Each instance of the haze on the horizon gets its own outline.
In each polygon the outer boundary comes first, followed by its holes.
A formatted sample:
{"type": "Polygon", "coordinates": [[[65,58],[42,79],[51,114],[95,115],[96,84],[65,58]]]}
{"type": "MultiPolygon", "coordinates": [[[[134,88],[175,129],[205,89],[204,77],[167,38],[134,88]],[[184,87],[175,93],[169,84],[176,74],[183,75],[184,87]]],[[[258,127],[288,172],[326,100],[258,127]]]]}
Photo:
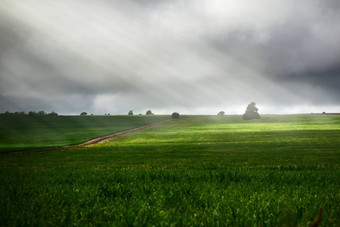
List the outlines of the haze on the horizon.
{"type": "Polygon", "coordinates": [[[155,113],[170,113],[174,111],[191,114],[215,114],[222,109],[227,114],[242,114],[249,102],[256,101],[260,113],[340,112],[340,2],[336,0],[254,0],[250,1],[222,0],[104,0],[93,1],[73,0],[27,0],[2,0],[0,6],[0,112],[40,110],[69,114],[78,114],[83,111],[98,114],[126,114],[130,110],[144,114],[149,108],[155,113]]]}

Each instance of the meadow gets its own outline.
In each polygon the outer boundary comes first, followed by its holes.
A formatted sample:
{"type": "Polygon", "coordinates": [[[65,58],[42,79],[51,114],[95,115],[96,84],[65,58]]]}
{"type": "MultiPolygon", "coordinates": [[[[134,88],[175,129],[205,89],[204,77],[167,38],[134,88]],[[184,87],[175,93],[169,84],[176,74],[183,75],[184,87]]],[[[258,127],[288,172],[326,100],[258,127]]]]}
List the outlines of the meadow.
{"type": "Polygon", "coordinates": [[[0,152],[17,151],[38,148],[59,146],[72,144],[76,144],[98,137],[117,132],[157,122],[171,118],[168,116],[112,116],[30,116],[0,115],[0,152]]]}
{"type": "Polygon", "coordinates": [[[0,226],[43,226],[47,225],[68,226],[72,225],[81,226],[243,226],[304,226],[317,215],[319,207],[323,206],[322,226],[340,226],[340,117],[308,115],[304,116],[262,116],[261,120],[245,121],[239,116],[185,116],[178,120],[172,120],[154,128],[122,136],[105,143],[44,152],[0,155],[0,226]]]}

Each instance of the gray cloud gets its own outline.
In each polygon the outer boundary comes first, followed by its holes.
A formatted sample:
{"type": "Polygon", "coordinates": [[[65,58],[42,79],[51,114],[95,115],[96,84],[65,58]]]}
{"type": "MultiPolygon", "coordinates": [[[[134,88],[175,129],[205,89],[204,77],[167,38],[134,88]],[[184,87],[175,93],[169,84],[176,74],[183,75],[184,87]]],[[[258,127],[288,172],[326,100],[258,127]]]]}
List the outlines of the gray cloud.
{"type": "Polygon", "coordinates": [[[241,113],[249,102],[256,101],[263,112],[340,111],[339,71],[340,48],[338,41],[340,37],[340,4],[336,1],[278,1],[260,0],[248,2],[212,0],[180,1],[108,1],[84,2],[79,0],[63,1],[45,1],[31,0],[27,2],[5,0],[0,7],[0,96],[1,102],[0,111],[25,111],[42,109],[64,113],[78,113],[82,111],[97,113],[127,113],[131,108],[140,113],[152,108],[154,112],[169,113],[176,110],[188,113],[214,113],[222,109],[229,113],[241,113]]]}

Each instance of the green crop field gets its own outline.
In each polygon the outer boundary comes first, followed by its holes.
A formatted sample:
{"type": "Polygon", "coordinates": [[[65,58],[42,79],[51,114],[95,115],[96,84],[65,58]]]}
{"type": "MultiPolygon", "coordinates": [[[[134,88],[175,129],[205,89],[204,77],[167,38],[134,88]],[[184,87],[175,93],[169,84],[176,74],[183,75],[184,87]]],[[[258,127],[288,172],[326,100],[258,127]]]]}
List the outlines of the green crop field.
{"type": "MultiPolygon", "coordinates": [[[[154,128],[122,136],[105,143],[43,152],[19,154],[0,155],[0,226],[68,226],[72,225],[81,226],[232,226],[304,226],[316,217],[320,206],[323,207],[322,226],[340,226],[340,116],[305,116],[262,116],[261,120],[243,121],[240,116],[185,116],[178,120],[172,120],[154,128]]],[[[75,127],[70,127],[71,134],[75,127]]]]}
{"type": "Polygon", "coordinates": [[[84,116],[12,116],[0,115],[0,152],[4,152],[20,150],[25,150],[35,148],[59,146],[63,145],[76,144],[101,136],[153,123],[171,118],[167,116],[84,116]]]}

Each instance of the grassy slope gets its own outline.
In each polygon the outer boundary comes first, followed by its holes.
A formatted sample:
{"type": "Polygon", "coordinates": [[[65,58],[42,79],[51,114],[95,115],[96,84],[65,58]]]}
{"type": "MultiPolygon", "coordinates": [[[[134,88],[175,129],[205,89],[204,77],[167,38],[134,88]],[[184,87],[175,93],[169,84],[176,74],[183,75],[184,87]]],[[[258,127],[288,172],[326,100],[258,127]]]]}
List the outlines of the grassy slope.
{"type": "Polygon", "coordinates": [[[77,116],[61,116],[57,117],[51,116],[36,117],[28,116],[12,116],[0,115],[0,152],[5,151],[9,151],[22,150],[43,147],[55,146],[80,143],[90,139],[109,134],[133,128],[152,123],[166,119],[169,119],[169,116],[87,116],[83,117],[77,116]]]}
{"type": "Polygon", "coordinates": [[[340,117],[295,117],[271,116],[260,121],[243,122],[238,115],[212,118],[202,117],[185,118],[168,122],[156,128],[124,136],[107,143],[93,146],[64,149],[62,153],[57,151],[17,155],[1,156],[0,194],[1,200],[0,220],[2,225],[35,224],[69,225],[104,224],[124,225],[161,224],[168,225],[175,223],[182,225],[234,225],[248,226],[256,224],[261,226],[304,225],[315,216],[320,205],[324,208],[323,226],[337,226],[340,222],[340,117]]]}

